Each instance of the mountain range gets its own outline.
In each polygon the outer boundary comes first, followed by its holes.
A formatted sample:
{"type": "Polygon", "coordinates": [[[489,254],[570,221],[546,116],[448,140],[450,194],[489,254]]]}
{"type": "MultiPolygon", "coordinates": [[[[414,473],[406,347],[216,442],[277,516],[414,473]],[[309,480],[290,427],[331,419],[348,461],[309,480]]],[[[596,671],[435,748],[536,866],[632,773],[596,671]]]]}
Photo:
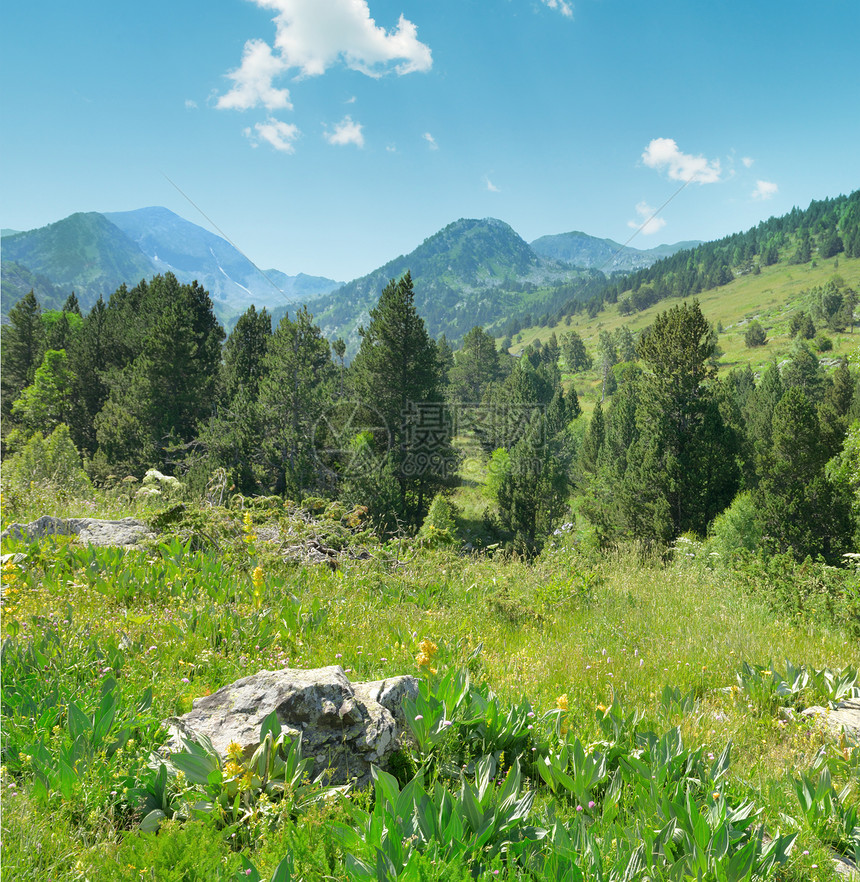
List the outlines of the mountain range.
{"type": "Polygon", "coordinates": [[[59,308],[72,290],[86,311],[100,296],[106,298],[122,284],[132,285],[170,270],[184,283],[195,279],[209,291],[217,316],[228,328],[249,305],[268,308],[276,322],[293,304],[309,303],[326,337],[344,337],[352,353],[360,341],[359,331],[385,284],[410,269],[415,283],[416,304],[434,337],[444,333],[455,343],[475,324],[490,326],[530,311],[543,312],[564,288],[565,299],[584,293],[610,273],[639,269],[694,243],[685,242],[642,251],[577,232],[542,237],[529,245],[507,223],[493,218],[458,220],[431,236],[408,255],[401,255],[371,273],[345,284],[325,278],[300,274],[293,277],[273,268],[262,272],[229,241],[159,206],[124,212],[78,213],[42,228],[24,232],[2,231],[2,309],[3,315],[32,288],[44,308],[59,308]]]}
{"type": "Polygon", "coordinates": [[[122,284],[135,285],[142,279],[172,271],[182,283],[196,280],[208,290],[220,321],[227,323],[251,305],[271,309],[306,300],[339,287],[335,280],[305,275],[289,276],[278,270],[261,271],[228,241],[160,206],[116,213],[76,213],[56,223],[26,232],[2,234],[2,310],[4,314],[32,287],[43,306],[57,309],[72,290],[85,311],[101,296],[106,299],[122,284]]]}

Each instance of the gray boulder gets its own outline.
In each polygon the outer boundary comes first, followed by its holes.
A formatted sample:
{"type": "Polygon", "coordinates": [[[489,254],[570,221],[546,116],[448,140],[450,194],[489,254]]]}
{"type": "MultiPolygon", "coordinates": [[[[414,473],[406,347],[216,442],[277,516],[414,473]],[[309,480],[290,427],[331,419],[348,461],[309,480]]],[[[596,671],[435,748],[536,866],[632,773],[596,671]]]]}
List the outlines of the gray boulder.
{"type": "Polygon", "coordinates": [[[98,546],[129,546],[136,545],[145,539],[155,538],[155,533],[144,523],[132,518],[126,518],[116,521],[87,518],[75,518],[67,519],[50,516],[43,516],[28,525],[13,524],[0,535],[0,539],[11,537],[30,541],[54,535],[75,536],[83,543],[98,546]]]}
{"type": "Polygon", "coordinates": [[[332,771],[328,783],[339,784],[354,780],[360,787],[369,781],[372,764],[385,769],[390,755],[400,747],[404,733],[403,698],[418,696],[418,680],[412,676],[402,676],[371,683],[351,684],[339,665],[311,670],[285,668],[275,671],[264,670],[226,686],[211,695],[195,699],[191,712],[165,721],[171,737],[161,752],[169,754],[183,750],[181,736],[197,742],[204,735],[224,759],[231,741],[241,745],[247,760],[258,746],[261,724],[274,711],[283,730],[294,736],[301,734],[303,755],[314,759],[314,776],[327,769],[332,771]]]}
{"type": "Polygon", "coordinates": [[[860,699],[850,699],[839,704],[833,710],[817,706],[809,707],[802,711],[802,715],[814,718],[824,725],[834,737],[838,738],[844,731],[845,737],[850,740],[860,743],[860,699]]]}

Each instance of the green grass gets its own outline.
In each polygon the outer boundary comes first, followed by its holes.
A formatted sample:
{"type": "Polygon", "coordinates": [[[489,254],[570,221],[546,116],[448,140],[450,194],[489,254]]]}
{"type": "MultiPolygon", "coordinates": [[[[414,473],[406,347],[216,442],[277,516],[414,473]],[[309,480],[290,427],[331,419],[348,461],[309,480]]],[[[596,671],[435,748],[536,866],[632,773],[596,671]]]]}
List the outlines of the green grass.
{"type": "MultiPolygon", "coordinates": [[[[742,276],[725,286],[700,293],[697,297],[703,313],[716,327],[720,323],[724,330],[719,336],[719,346],[724,351],[720,359],[720,370],[724,372],[748,362],[757,373],[774,360],[778,362],[789,356],[793,342],[789,336],[789,320],[798,309],[810,309],[805,294],[812,288],[824,284],[835,275],[841,276],[849,288],[860,289],[860,259],[839,255],[837,267],[835,259],[820,261],[817,266],[778,264],[763,268],[760,274],[742,276]],[[767,331],[768,339],[764,346],[751,349],[744,344],[746,322],[757,319],[767,331]]],[[[596,352],[600,330],[611,332],[626,325],[634,334],[651,325],[658,314],[671,307],[674,301],[664,300],[641,312],[628,316],[621,316],[616,305],[609,305],[592,320],[584,312],[573,316],[570,325],[561,322],[551,327],[525,328],[510,351],[518,353],[537,338],[545,342],[553,331],[559,338],[569,331],[575,331],[581,335],[590,353],[596,352]]],[[[585,412],[589,414],[600,392],[599,378],[595,370],[567,377],[576,388],[585,412]]],[[[825,329],[825,334],[832,340],[833,350],[818,354],[820,358],[837,359],[853,352],[860,341],[860,331],[830,332],[825,329]]]]}
{"type": "MultiPolygon", "coordinates": [[[[527,697],[536,715],[535,746],[557,744],[556,707],[566,694],[565,729],[588,746],[605,740],[603,706],[644,714],[643,725],[660,734],[678,725],[686,745],[718,756],[730,741],[734,746],[726,799],[754,801],[769,832],[795,830],[800,838],[779,879],[829,879],[826,843],[799,810],[790,777],[808,769],[826,742],[809,723],[786,722],[745,692],[732,691],[743,663],[784,667],[784,660],[817,668],[860,667],[860,648],[848,621],[787,615],[748,591],[739,572],[709,569],[705,558],[643,559],[634,548],[601,556],[565,537],[554,541],[536,561],[379,545],[356,526],[352,538],[372,551],[371,561],[344,561],[338,571],[284,561],[274,545],[252,539],[240,512],[219,509],[190,514],[185,526],[208,524],[219,550],[193,551],[177,543],[138,551],[82,551],[67,541],[37,545],[10,543],[2,550],[25,554],[6,581],[3,617],[3,870],[8,879],[242,879],[244,858],[269,875],[287,852],[296,861],[296,879],[349,878],[342,849],[329,833],[336,824],[352,825],[351,814],[337,801],[306,814],[269,817],[256,810],[241,847],[206,820],[167,823],[158,835],[140,833],[132,795],[136,780],[146,779],[149,754],[163,736],[158,721],[189,709],[193,699],[261,668],[342,666],[354,682],[417,672],[416,657],[425,638],[439,646],[435,662],[441,674],[467,667],[476,686],[494,691],[503,709],[527,697]],[[52,763],[71,744],[66,708],[73,702],[89,715],[111,680],[119,708],[113,734],[123,728],[121,752],[106,744],[81,762],[69,788],[39,788],[35,745],[42,744],[52,763]],[[686,713],[663,698],[666,685],[693,697],[694,709],[686,713]],[[35,713],[15,703],[23,690],[41,706],[35,713]],[[265,584],[256,594],[250,570],[262,566],[265,584]],[[138,709],[139,698],[151,689],[151,708],[138,709]]],[[[590,830],[609,861],[616,841],[646,808],[629,803],[631,789],[615,822],[596,814],[590,830]]],[[[522,786],[535,792],[532,822],[546,824],[550,811],[575,828],[574,802],[553,798],[539,779],[527,775],[522,786]]],[[[426,856],[423,879],[468,878],[472,859],[440,854],[435,864],[426,856]]],[[[482,517],[481,475],[459,493],[464,522],[482,517]]],[[[486,878],[536,878],[501,856],[485,868],[486,878]]],[[[253,510],[253,530],[268,522],[293,525],[291,509],[253,510]]],[[[445,756],[471,749],[464,733],[443,747],[445,756]]],[[[825,754],[846,783],[836,746],[825,754]]],[[[107,497],[93,506],[118,515],[107,497]]],[[[357,800],[371,810],[381,797],[357,800]]],[[[312,529],[345,530],[321,521],[312,529]]]]}

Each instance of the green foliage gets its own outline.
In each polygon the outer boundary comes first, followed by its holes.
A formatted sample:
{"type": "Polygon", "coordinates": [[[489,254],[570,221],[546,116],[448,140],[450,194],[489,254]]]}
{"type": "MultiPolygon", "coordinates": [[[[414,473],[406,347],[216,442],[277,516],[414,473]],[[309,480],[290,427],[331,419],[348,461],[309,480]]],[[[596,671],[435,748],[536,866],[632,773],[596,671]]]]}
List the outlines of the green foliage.
{"type": "Polygon", "coordinates": [[[764,345],[767,339],[766,331],[758,321],[752,321],[749,325],[744,337],[745,344],[748,348],[752,348],[764,345]]]}
{"type": "Polygon", "coordinates": [[[714,346],[710,327],[697,304],[682,304],[658,316],[648,334],[639,340],[638,349],[645,371],[626,386],[619,403],[610,409],[607,421],[605,454],[601,480],[592,484],[592,503],[586,509],[610,535],[627,535],[650,542],[666,543],[687,530],[704,534],[710,521],[730,503],[739,485],[740,473],[735,457],[739,447],[738,435],[723,418],[716,395],[710,385],[716,371],[709,360],[714,346]]]}
{"type": "Polygon", "coordinates": [[[36,432],[49,433],[62,423],[68,423],[72,406],[71,392],[72,378],[65,350],[56,351],[49,348],[45,353],[42,364],[35,372],[33,384],[25,389],[12,407],[12,417],[21,423],[24,437],[28,437],[36,432]]]}
{"type": "Polygon", "coordinates": [[[418,538],[422,544],[431,547],[435,547],[454,544],[457,540],[457,530],[455,520],[455,509],[443,494],[439,493],[433,500],[418,534],[418,538]]]}
{"type": "Polygon", "coordinates": [[[755,498],[751,492],[747,491],[738,494],[727,508],[715,518],[709,529],[709,539],[707,546],[723,565],[730,565],[744,554],[754,552],[759,546],[762,536],[755,498]]]}
{"type": "Polygon", "coordinates": [[[56,427],[46,440],[39,431],[29,439],[20,451],[6,461],[3,470],[4,477],[10,481],[11,492],[24,493],[33,485],[49,488],[59,495],[73,495],[85,492],[89,486],[89,481],[83,469],[81,458],[71,439],[68,427],[61,424],[56,427]]]}
{"type": "Polygon", "coordinates": [[[370,311],[370,324],[363,332],[361,347],[352,365],[351,374],[360,399],[359,408],[369,409],[364,425],[374,426],[374,442],[379,450],[386,450],[391,471],[399,486],[400,499],[397,513],[412,527],[424,516],[428,504],[439,488],[447,483],[452,470],[452,452],[450,446],[450,421],[443,404],[442,379],[437,349],[416,309],[411,275],[407,272],[401,279],[391,281],[385,288],[376,307],[370,311]]]}

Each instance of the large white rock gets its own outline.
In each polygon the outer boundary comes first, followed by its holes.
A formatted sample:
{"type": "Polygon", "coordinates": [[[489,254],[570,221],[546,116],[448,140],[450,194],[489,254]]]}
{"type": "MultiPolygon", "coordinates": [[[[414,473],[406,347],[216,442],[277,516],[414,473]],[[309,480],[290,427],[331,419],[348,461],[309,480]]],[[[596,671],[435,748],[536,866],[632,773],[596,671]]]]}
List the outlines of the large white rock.
{"type": "Polygon", "coordinates": [[[190,713],[166,720],[171,738],[162,750],[170,753],[182,750],[180,735],[197,742],[204,735],[224,759],[231,741],[241,745],[247,760],[258,746],[261,724],[274,711],[283,729],[293,735],[301,733],[303,755],[315,760],[314,776],[326,769],[331,769],[330,783],[343,783],[354,780],[361,786],[369,780],[371,764],[385,768],[389,755],[399,748],[404,731],[402,703],[405,696],[417,697],[418,680],[408,675],[370,683],[351,684],[339,665],[312,670],[294,669],[264,670],[223,687],[211,695],[195,699],[190,713]]]}
{"type": "Polygon", "coordinates": [[[145,539],[154,538],[156,534],[143,522],[130,518],[114,521],[89,518],[74,518],[66,519],[46,515],[27,525],[13,524],[0,535],[4,539],[10,536],[14,538],[31,540],[54,535],[76,536],[78,540],[84,543],[97,546],[128,546],[135,545],[145,539]]]}

